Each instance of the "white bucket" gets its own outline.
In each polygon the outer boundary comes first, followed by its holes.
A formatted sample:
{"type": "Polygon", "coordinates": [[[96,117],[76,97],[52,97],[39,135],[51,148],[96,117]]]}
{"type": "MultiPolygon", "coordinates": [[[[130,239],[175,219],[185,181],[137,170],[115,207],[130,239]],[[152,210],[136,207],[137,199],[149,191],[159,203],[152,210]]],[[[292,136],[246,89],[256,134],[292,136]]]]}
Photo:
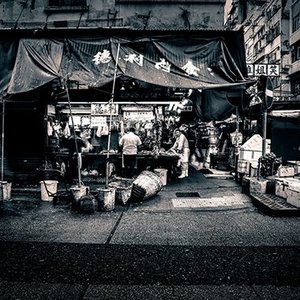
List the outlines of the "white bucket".
{"type": "Polygon", "coordinates": [[[52,201],[54,196],[57,192],[57,187],[58,181],[54,180],[43,180],[45,181],[40,181],[41,187],[41,200],[46,201],[52,201]]]}
{"type": "Polygon", "coordinates": [[[160,178],[160,180],[163,186],[165,186],[167,183],[167,174],[168,170],[166,169],[154,169],[154,173],[157,174],[160,178]]]}
{"type": "Polygon", "coordinates": [[[70,189],[72,196],[72,208],[76,211],[80,210],[80,199],[85,196],[89,194],[89,187],[87,187],[83,185],[79,186],[74,186],[70,187],[70,189]]]}
{"type": "Polygon", "coordinates": [[[4,201],[12,199],[11,198],[11,186],[12,184],[6,181],[1,181],[0,184],[1,189],[0,196],[0,201],[4,201]]]}
{"type": "Polygon", "coordinates": [[[81,186],[72,186],[70,189],[71,192],[73,197],[76,202],[80,200],[79,199],[83,196],[84,196],[88,195],[89,191],[89,187],[87,187],[83,185],[81,186]]]}
{"type": "Polygon", "coordinates": [[[98,208],[103,211],[111,211],[115,209],[115,199],[116,189],[114,188],[97,188],[97,194],[96,198],[98,202],[98,208]]]}

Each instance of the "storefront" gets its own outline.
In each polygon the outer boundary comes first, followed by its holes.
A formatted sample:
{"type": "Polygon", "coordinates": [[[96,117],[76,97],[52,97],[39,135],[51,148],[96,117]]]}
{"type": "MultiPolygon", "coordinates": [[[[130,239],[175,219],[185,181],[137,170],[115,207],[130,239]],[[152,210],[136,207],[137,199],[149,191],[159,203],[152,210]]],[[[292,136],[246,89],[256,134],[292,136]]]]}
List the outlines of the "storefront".
{"type": "MultiPolygon", "coordinates": [[[[44,145],[37,153],[43,164],[51,163],[53,168],[67,164],[64,158],[67,154],[66,139],[78,128],[89,143],[89,148],[84,151],[83,170],[89,173],[101,175],[102,166],[109,148],[110,159],[114,159],[116,170],[120,164],[118,142],[119,138],[128,127],[134,126],[143,139],[143,148],[140,154],[141,168],[163,167],[171,162],[172,166],[176,164],[176,158],[172,159],[164,153],[171,146],[173,129],[183,124],[188,126],[197,120],[214,121],[228,117],[236,109],[228,100],[230,93],[242,92],[250,81],[245,80],[246,68],[244,53],[242,33],[229,31],[163,32],[139,32],[123,30],[104,30],[100,32],[55,32],[41,33],[39,37],[32,34],[10,40],[2,40],[1,49],[8,63],[1,61],[1,65],[6,65],[2,70],[1,91],[4,109],[17,101],[19,108],[24,106],[24,95],[35,98],[43,108],[39,110],[38,120],[32,128],[29,140],[34,141],[33,135],[44,145]],[[32,133],[39,123],[45,135],[32,133]],[[185,99],[191,101],[192,105],[182,105],[185,99]],[[178,119],[178,108],[182,113],[182,119],[178,119]]],[[[4,126],[5,139],[12,135],[11,129],[4,126]]],[[[4,143],[4,157],[10,146],[4,143]]],[[[6,119],[5,123],[10,124],[11,120],[6,119]]]]}

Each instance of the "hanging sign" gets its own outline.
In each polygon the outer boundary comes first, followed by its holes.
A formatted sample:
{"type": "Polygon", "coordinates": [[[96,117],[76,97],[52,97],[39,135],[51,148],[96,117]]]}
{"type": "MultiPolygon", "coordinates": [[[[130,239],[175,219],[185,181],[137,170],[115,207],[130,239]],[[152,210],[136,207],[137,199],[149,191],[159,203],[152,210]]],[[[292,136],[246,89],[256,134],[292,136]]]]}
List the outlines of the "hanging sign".
{"type": "Polygon", "coordinates": [[[275,77],[280,76],[280,65],[278,64],[247,64],[247,66],[248,76],[255,77],[262,76],[262,75],[266,76],[275,77]]]}
{"type": "Polygon", "coordinates": [[[271,108],[271,107],[273,103],[273,98],[274,94],[273,89],[273,85],[271,80],[268,76],[266,83],[265,96],[265,105],[267,109],[271,108]]]}

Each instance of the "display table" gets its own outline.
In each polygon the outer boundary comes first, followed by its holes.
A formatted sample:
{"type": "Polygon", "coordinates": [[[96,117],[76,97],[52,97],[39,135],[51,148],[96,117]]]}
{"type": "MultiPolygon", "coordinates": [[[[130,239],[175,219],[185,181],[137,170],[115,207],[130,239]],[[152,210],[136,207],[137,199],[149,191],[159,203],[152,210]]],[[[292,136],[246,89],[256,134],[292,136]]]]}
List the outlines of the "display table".
{"type": "MultiPolygon", "coordinates": [[[[161,154],[157,156],[150,154],[137,153],[137,167],[139,172],[146,170],[153,170],[157,168],[163,168],[169,170],[167,175],[168,181],[174,181],[177,177],[177,165],[179,157],[178,155],[173,155],[161,154]]],[[[104,175],[106,170],[107,154],[105,153],[82,153],[82,170],[86,169],[88,170],[97,170],[100,174],[104,175]]],[[[50,152],[47,154],[47,158],[54,166],[56,162],[60,163],[64,162],[67,167],[69,166],[69,160],[70,158],[68,152],[50,152]]],[[[109,162],[114,164],[116,168],[117,175],[121,176],[122,164],[122,153],[110,153],[108,159],[109,162]]],[[[76,174],[73,175],[76,177],[76,174]]]]}

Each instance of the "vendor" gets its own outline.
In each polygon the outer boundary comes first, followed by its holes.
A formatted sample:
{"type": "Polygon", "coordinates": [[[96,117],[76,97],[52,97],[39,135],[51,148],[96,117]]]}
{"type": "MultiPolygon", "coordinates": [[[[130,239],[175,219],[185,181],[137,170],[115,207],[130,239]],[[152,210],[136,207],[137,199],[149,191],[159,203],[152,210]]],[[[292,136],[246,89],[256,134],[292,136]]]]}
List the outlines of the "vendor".
{"type": "Polygon", "coordinates": [[[131,127],[128,133],[124,134],[122,138],[120,139],[119,144],[122,148],[122,165],[123,173],[124,177],[128,177],[131,178],[135,175],[134,172],[137,167],[137,159],[138,147],[142,144],[141,140],[139,136],[135,134],[135,128],[131,127]]]}
{"type": "Polygon", "coordinates": [[[75,134],[70,137],[69,137],[68,141],[69,155],[69,169],[67,173],[68,175],[67,177],[71,178],[75,176],[77,169],[82,167],[82,160],[81,153],[83,148],[87,146],[87,144],[85,140],[81,138],[80,133],[81,135],[81,132],[79,128],[75,129],[75,134]],[[77,154],[78,151],[78,156],[77,154]]]}

